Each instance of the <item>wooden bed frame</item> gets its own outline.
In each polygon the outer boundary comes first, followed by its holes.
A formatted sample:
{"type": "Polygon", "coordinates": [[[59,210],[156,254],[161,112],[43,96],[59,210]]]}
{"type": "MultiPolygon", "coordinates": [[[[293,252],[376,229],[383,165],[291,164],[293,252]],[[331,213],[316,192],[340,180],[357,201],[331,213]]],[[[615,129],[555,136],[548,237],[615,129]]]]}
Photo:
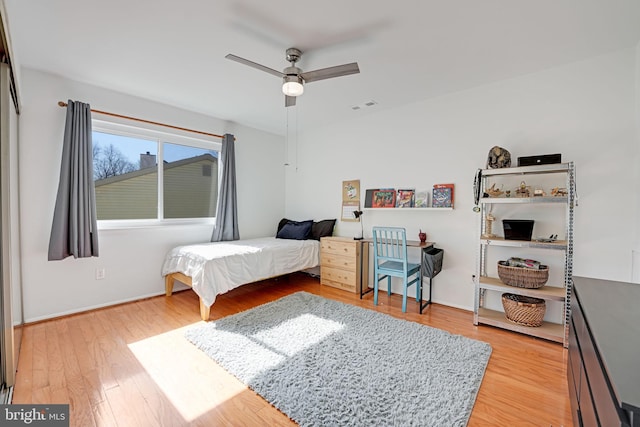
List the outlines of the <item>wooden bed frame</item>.
{"type": "MultiPolygon", "coordinates": [[[[177,280],[192,288],[192,278],[183,274],[184,273],[176,272],[165,276],[165,288],[166,296],[171,296],[173,291],[174,281],[177,280]]],[[[210,316],[210,306],[207,306],[203,303],[202,298],[199,298],[200,311],[201,319],[204,321],[208,321],[210,316]]]]}

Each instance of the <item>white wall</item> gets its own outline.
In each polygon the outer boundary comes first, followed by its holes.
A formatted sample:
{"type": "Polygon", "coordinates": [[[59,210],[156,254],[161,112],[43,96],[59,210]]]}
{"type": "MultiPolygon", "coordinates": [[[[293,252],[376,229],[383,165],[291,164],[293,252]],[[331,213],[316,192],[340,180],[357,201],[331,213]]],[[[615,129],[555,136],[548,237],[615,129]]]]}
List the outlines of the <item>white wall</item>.
{"type": "Polygon", "coordinates": [[[160,268],[166,252],[176,245],[210,240],[213,226],[171,226],[156,228],[99,231],[100,257],[88,259],[72,259],[51,262],[47,261],[48,244],[57,189],[66,110],[58,106],[57,102],[72,99],[90,103],[93,108],[220,134],[231,133],[236,136],[237,175],[240,234],[242,238],[274,235],[277,222],[284,215],[284,188],[283,138],[206,116],[76,82],[30,69],[22,69],[22,108],[20,120],[20,178],[24,313],[27,322],[162,293],[164,289],[160,268]],[[106,280],[95,280],[96,267],[106,268],[106,280]]]}
{"type": "MultiPolygon", "coordinates": [[[[638,159],[638,90],[637,48],[513,79],[386,111],[383,102],[373,114],[347,116],[343,122],[305,133],[303,119],[299,122],[300,134],[290,144],[295,162],[283,169],[283,138],[205,116],[31,70],[22,69],[22,111],[20,122],[21,225],[25,320],[32,321],[164,292],[159,270],[166,251],[175,245],[209,240],[211,226],[177,226],[149,229],[105,230],[100,232],[100,258],[47,262],[47,250],[58,179],[65,111],[56,104],[69,98],[88,102],[95,108],[218,133],[231,132],[237,137],[239,220],[242,238],[273,234],[278,220],[284,215],[296,219],[340,218],[341,181],[360,178],[362,190],[379,186],[429,188],[436,182],[456,183],[456,209],[452,211],[384,212],[367,211],[364,216],[365,236],[373,225],[405,225],[411,238],[422,228],[445,252],[445,269],[434,281],[434,301],[468,309],[473,305],[472,275],[475,268],[477,215],[472,212],[472,181],[476,168],[483,167],[489,147],[497,144],[508,149],[514,157],[561,151],[564,161],[575,161],[577,168],[579,203],[576,213],[574,274],[628,281],[631,276],[631,249],[637,245],[638,177],[635,173],[638,159]],[[95,267],[105,267],[107,279],[95,281],[95,267]],[[277,190],[286,185],[286,195],[277,190]]],[[[350,236],[358,233],[357,223],[338,222],[336,234],[350,236]]]]}
{"type": "MultiPolygon", "coordinates": [[[[636,151],[635,164],[640,166],[640,42],[636,45],[635,54],[635,115],[634,113],[636,128],[636,151]]],[[[635,247],[632,258],[632,281],[636,283],[640,283],[640,197],[636,198],[635,215],[635,247]]],[[[640,194],[640,167],[635,167],[635,180],[636,186],[634,192],[636,194],[640,194]]]]}
{"type": "MultiPolygon", "coordinates": [[[[287,170],[286,215],[295,219],[327,217],[340,217],[341,181],[360,178],[361,188],[398,187],[430,188],[435,183],[456,183],[455,210],[442,212],[366,211],[364,216],[365,236],[370,236],[372,225],[397,225],[406,227],[409,236],[416,238],[420,228],[445,251],[444,271],[434,280],[434,301],[471,310],[473,303],[473,287],[471,277],[475,270],[477,215],[473,211],[472,183],[476,169],[484,166],[489,149],[496,144],[507,148],[514,157],[561,152],[563,161],[575,161],[579,206],[576,210],[575,231],[574,274],[628,281],[631,276],[631,252],[633,245],[634,209],[638,195],[634,172],[637,166],[637,142],[634,126],[635,49],[628,49],[604,56],[390,110],[381,101],[380,111],[359,117],[356,111],[342,123],[299,134],[297,144],[297,167],[287,170]]],[[[337,234],[350,236],[357,235],[357,223],[337,222],[337,234]]]]}

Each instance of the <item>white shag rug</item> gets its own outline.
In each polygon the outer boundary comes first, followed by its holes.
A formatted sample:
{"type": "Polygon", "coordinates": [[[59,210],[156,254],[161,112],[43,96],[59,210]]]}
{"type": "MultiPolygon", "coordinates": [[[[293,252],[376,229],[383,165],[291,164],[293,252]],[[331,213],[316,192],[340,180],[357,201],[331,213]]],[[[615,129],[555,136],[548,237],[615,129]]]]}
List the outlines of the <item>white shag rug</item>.
{"type": "Polygon", "coordinates": [[[492,350],[489,344],[416,323],[402,320],[374,311],[331,300],[304,292],[299,292],[280,299],[222,319],[197,326],[186,332],[185,337],[241,381],[301,426],[466,426],[492,350]]]}

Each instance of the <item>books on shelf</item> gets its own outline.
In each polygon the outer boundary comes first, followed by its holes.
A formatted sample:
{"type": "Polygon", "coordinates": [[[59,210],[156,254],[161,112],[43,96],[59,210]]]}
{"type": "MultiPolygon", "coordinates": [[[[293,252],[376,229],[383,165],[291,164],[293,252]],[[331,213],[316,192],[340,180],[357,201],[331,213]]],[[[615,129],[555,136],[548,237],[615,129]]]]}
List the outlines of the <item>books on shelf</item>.
{"type": "Polygon", "coordinates": [[[448,184],[434,184],[433,191],[427,190],[417,190],[414,188],[387,188],[365,189],[364,208],[410,208],[449,207],[453,208],[454,202],[454,184],[450,183],[448,184]]]}
{"type": "Polygon", "coordinates": [[[373,206],[373,196],[374,192],[378,191],[378,189],[367,189],[365,192],[364,208],[372,208],[373,206]]]}
{"type": "Polygon", "coordinates": [[[414,207],[415,201],[415,189],[398,189],[396,197],[396,208],[410,208],[414,207]]]}
{"type": "Polygon", "coordinates": [[[415,200],[414,207],[419,208],[424,208],[429,207],[429,191],[425,190],[421,191],[417,191],[415,194],[415,200]]]}
{"type": "Polygon", "coordinates": [[[396,200],[396,189],[379,189],[373,191],[372,198],[372,208],[394,208],[396,200]]]}
{"type": "Polygon", "coordinates": [[[433,186],[432,199],[432,207],[454,207],[454,184],[450,183],[445,184],[436,184],[433,186]]]}

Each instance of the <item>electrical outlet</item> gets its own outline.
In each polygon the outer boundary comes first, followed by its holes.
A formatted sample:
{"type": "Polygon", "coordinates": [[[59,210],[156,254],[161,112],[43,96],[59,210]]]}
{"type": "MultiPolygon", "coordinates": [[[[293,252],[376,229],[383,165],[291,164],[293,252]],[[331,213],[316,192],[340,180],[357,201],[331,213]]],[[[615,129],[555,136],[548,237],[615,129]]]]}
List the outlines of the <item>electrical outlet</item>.
{"type": "Polygon", "coordinates": [[[105,279],[106,275],[106,271],[104,267],[100,267],[95,269],[95,278],[96,280],[100,280],[105,279]]]}

